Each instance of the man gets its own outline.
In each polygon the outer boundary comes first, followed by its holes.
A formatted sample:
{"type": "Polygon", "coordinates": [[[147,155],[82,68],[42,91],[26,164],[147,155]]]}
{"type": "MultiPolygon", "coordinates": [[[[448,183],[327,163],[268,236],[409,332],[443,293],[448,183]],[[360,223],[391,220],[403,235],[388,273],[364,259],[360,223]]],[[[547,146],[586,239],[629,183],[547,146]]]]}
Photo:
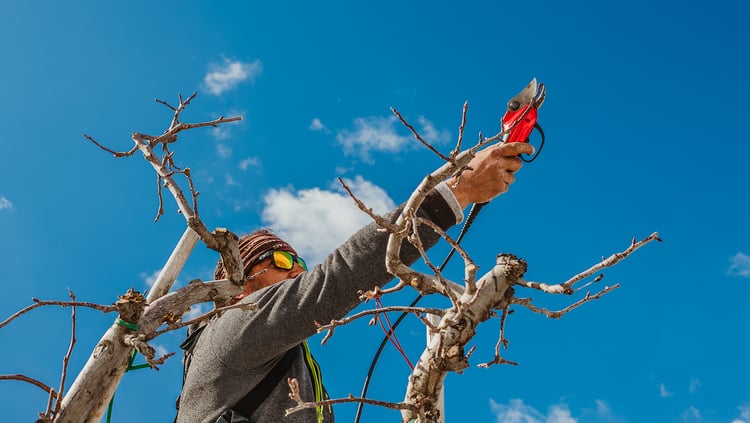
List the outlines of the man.
{"type": "MultiPolygon", "coordinates": [[[[296,404],[289,398],[288,377],[299,380],[301,398],[307,402],[326,398],[318,365],[309,353],[305,340],[316,333],[315,321],[326,322],[341,318],[359,304],[358,292],[386,284],[393,276],[386,271],[384,261],[388,234],[378,230],[374,223],[361,229],[331,254],[323,263],[310,270],[291,246],[268,231],[256,231],[240,239],[240,251],[245,269],[245,290],[238,298],[243,302],[256,303],[260,309],[256,312],[230,310],[208,324],[193,341],[176,422],[181,423],[247,422],[278,423],[319,423],[334,422],[330,407],[304,410],[285,417],[283,412],[296,404]]],[[[521,164],[518,154],[533,154],[533,147],[526,143],[510,143],[490,147],[478,153],[460,177],[443,182],[428,196],[417,213],[445,229],[462,221],[464,208],[470,204],[487,202],[507,190],[521,164]]],[[[420,234],[426,249],[435,244],[440,237],[431,229],[423,228],[420,234]]],[[[405,245],[401,254],[404,263],[414,263],[419,257],[417,250],[405,245]]],[[[215,278],[224,278],[224,268],[218,263],[215,278]]],[[[393,222],[400,211],[400,207],[387,217],[393,222]]]]}

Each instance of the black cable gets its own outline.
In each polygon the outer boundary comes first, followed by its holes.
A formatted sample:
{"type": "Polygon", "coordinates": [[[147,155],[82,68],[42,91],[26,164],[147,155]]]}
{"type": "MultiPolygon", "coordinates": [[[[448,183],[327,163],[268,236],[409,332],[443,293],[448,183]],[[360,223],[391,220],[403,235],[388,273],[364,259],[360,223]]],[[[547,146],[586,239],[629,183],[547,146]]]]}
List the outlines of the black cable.
{"type": "MultiPolygon", "coordinates": [[[[530,163],[534,161],[539,155],[544,145],[545,141],[545,135],[543,130],[539,124],[535,122],[534,129],[538,130],[541,136],[541,140],[540,145],[538,149],[533,156],[529,159],[527,159],[521,156],[521,160],[527,163],[530,163]]],[[[528,142],[528,139],[525,141],[528,142]]]]}
{"type": "MultiPolygon", "coordinates": [[[[402,312],[383,339],[378,348],[372,361],[364,382],[363,388],[360,397],[365,398],[368,390],[370,381],[376,365],[383,350],[388,341],[393,334],[395,330],[408,314],[407,312],[402,312]]],[[[459,244],[472,224],[479,212],[487,203],[473,204],[470,210],[465,223],[462,228],[456,241],[459,244]]],[[[442,271],[452,257],[456,250],[455,248],[452,248],[438,269],[442,271]]],[[[364,403],[360,402],[356,413],[354,423],[359,423],[364,403]]],[[[419,294],[412,302],[409,307],[415,307],[424,295],[419,294]]]]}

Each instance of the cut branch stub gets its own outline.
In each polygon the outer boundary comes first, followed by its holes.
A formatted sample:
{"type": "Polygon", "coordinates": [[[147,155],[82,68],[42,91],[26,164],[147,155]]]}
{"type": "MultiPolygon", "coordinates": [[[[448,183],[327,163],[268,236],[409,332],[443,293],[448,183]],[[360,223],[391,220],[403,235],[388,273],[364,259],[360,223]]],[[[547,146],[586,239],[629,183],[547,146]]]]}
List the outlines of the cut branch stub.
{"type": "Polygon", "coordinates": [[[136,324],[140,318],[146,306],[145,298],[142,294],[132,288],[131,288],[123,295],[118,297],[118,301],[114,304],[119,313],[120,319],[128,323],[136,324]]]}

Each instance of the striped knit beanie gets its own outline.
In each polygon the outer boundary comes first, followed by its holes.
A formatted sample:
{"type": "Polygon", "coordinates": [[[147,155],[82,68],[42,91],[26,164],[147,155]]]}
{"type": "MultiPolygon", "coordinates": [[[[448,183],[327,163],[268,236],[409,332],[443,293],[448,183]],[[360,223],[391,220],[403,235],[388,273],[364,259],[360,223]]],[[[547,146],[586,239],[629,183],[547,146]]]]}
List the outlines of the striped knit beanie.
{"type": "MultiPolygon", "coordinates": [[[[296,251],[292,248],[292,246],[278,237],[270,231],[265,229],[261,229],[242,236],[239,240],[239,250],[244,268],[244,277],[249,272],[250,268],[261,255],[272,250],[279,250],[288,252],[292,254],[297,255],[296,251]]],[[[216,264],[215,275],[215,280],[226,278],[224,267],[221,258],[216,264]]]]}

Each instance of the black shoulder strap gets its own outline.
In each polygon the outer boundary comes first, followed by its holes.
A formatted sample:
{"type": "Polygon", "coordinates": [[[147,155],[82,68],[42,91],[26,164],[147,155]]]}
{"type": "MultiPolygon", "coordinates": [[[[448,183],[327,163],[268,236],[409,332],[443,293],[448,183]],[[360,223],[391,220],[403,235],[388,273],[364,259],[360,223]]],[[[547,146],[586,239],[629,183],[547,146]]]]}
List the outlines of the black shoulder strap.
{"type": "MultiPolygon", "coordinates": [[[[286,352],[285,354],[260,383],[256,386],[235,404],[232,408],[248,418],[265,400],[271,392],[281,381],[290,368],[300,348],[298,344],[286,352]]],[[[207,325],[205,323],[199,326],[190,328],[188,335],[180,346],[184,351],[183,388],[191,361],[194,347],[198,339],[207,325]]],[[[181,396],[176,399],[176,408],[179,410],[181,396]]]]}
{"type": "Polygon", "coordinates": [[[274,388],[281,383],[291,366],[299,350],[299,346],[295,346],[286,352],[286,353],[260,383],[254,387],[251,391],[238,401],[236,405],[232,408],[245,416],[249,418],[252,414],[269,395],[274,388]]]}

